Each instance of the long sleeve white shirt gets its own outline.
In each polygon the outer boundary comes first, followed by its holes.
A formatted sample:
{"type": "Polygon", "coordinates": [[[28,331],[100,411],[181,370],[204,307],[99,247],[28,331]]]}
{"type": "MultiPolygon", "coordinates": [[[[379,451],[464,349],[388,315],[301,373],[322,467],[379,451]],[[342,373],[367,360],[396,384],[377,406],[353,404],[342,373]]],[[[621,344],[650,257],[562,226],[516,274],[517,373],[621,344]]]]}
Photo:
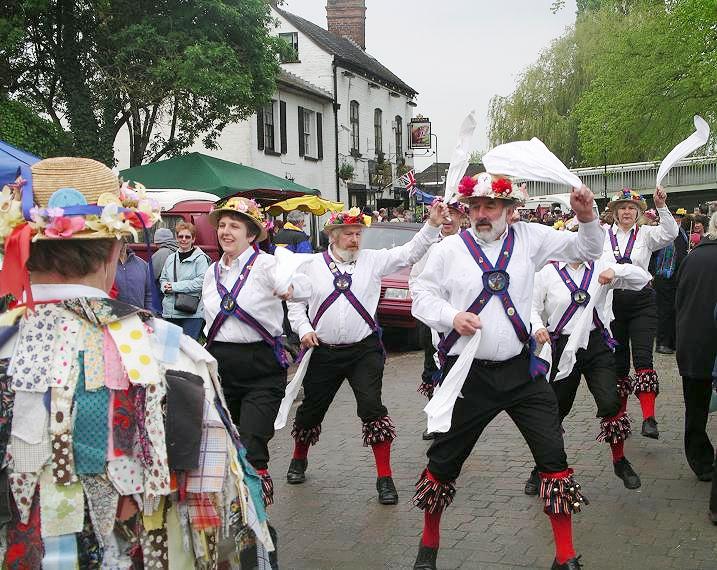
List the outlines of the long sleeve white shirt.
{"type": "MultiPolygon", "coordinates": [[[[672,243],[678,235],[679,228],[668,208],[658,208],[660,222],[658,226],[640,226],[636,240],[630,256],[633,265],[636,265],[647,271],[652,253],[672,243]]],[[[622,230],[615,224],[611,229],[616,236],[620,252],[620,256],[624,255],[631,233],[637,227],[634,226],[626,232],[622,230]]],[[[602,257],[609,263],[616,260],[609,234],[606,230],[602,257]]]]}
{"type": "MultiPolygon", "coordinates": [[[[263,325],[272,336],[280,336],[283,331],[283,310],[281,300],[274,295],[276,261],[273,255],[260,253],[255,260],[246,282],[236,300],[238,305],[263,325]]],[[[220,311],[221,297],[217,289],[215,277],[215,264],[219,263],[220,281],[229,292],[231,290],[248,260],[255,251],[249,247],[228,266],[224,262],[224,257],[210,266],[204,277],[202,292],[202,298],[206,324],[203,332],[208,333],[215,318],[220,311]]],[[[262,341],[261,335],[252,328],[234,316],[230,316],[224,322],[214,339],[219,342],[250,343],[262,341]]],[[[306,292],[302,292],[300,285],[294,285],[294,297],[299,298],[306,297],[306,292]]]]}
{"type": "MultiPolygon", "coordinates": [[[[438,332],[447,333],[452,330],[454,317],[460,312],[466,311],[483,289],[482,272],[459,235],[446,238],[432,248],[422,272],[415,279],[412,290],[413,297],[412,314],[438,332]]],[[[604,233],[597,220],[587,223],[581,223],[578,232],[559,232],[545,226],[521,222],[513,224],[516,239],[511,259],[507,268],[510,278],[508,292],[522,321],[529,327],[535,271],[549,260],[593,260],[601,255],[604,233]]],[[[519,354],[523,347],[499,299],[491,298],[480,313],[483,334],[475,358],[496,361],[506,360],[519,354]]],[[[497,240],[487,244],[477,240],[489,262],[495,267],[506,233],[497,240]]],[[[460,354],[470,337],[461,337],[449,351],[450,355],[460,354]]]]}
{"type": "MultiPolygon", "coordinates": [[[[307,304],[300,302],[289,302],[289,316],[292,328],[301,338],[308,333],[315,332],[321,342],[329,344],[349,344],[358,342],[370,335],[373,331],[343,294],[339,296],[319,320],[315,331],[311,324],[321,304],[334,290],[334,277],[321,254],[313,254],[313,259],[302,266],[297,277],[302,283],[302,287],[310,291],[307,317],[307,304]]],[[[341,273],[350,273],[352,279],[351,290],[370,315],[375,315],[380,295],[382,277],[417,262],[437,239],[441,229],[427,224],[406,244],[389,249],[373,250],[361,250],[355,262],[346,263],[337,259],[330,247],[328,253],[341,273]]]]}
{"type": "MultiPolygon", "coordinates": [[[[573,301],[570,290],[552,264],[548,264],[535,275],[531,320],[533,332],[546,327],[551,334],[573,301]]],[[[650,273],[635,265],[611,263],[602,259],[595,262],[593,274],[587,290],[590,295],[594,297],[599,287],[598,275],[607,269],[614,269],[615,277],[609,287],[636,290],[642,289],[651,279],[650,273]]],[[[567,272],[579,288],[588,265],[585,261],[576,269],[562,261],[559,265],[560,269],[567,267],[567,272]]],[[[585,309],[580,306],[560,334],[571,335],[580,316],[585,309]]],[[[601,303],[596,307],[599,317],[605,326],[609,328],[611,311],[606,307],[607,303],[601,303]]],[[[591,323],[590,332],[596,327],[591,323]]]]}

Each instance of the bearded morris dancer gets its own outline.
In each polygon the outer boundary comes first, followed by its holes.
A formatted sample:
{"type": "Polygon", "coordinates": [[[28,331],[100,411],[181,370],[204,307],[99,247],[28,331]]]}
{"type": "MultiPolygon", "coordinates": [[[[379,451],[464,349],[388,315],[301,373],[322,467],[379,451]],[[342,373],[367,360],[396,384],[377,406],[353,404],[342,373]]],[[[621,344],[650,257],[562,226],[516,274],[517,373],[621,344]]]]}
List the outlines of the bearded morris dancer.
{"type": "MultiPolygon", "coordinates": [[[[618,344],[615,351],[615,358],[619,391],[625,405],[629,394],[633,392],[639,399],[643,417],[641,435],[658,440],[659,433],[655,416],[655,401],[659,391],[659,381],[653,363],[653,346],[657,328],[656,291],[649,285],[639,291],[632,291],[619,288],[614,290],[612,304],[615,319],[612,324],[612,331],[618,344]],[[635,379],[630,378],[630,351],[635,371],[635,379]]],[[[614,196],[608,205],[616,222],[608,229],[604,245],[603,258],[609,262],[635,265],[647,271],[652,253],[672,243],[678,235],[678,226],[666,205],[666,192],[659,186],[653,198],[660,218],[659,226],[637,226],[637,220],[640,213],[645,211],[647,205],[643,197],[627,188],[614,196]]]]}
{"type": "Polygon", "coordinates": [[[308,310],[304,303],[288,303],[292,329],[298,331],[303,347],[315,347],[304,380],[304,399],[296,414],[292,434],[295,440],[294,452],[287,474],[288,484],[304,483],[309,447],[317,443],[325,414],[344,380],[348,379],[357,401],[358,414],[362,421],[364,445],[372,447],[376,462],[378,499],[381,504],[397,504],[398,496],[392,477],[390,461],[390,448],[395,435],[395,428],[381,399],[384,353],[378,325],[374,318],[380,294],[382,277],[419,260],[438,237],[441,222],[447,213],[446,206],[440,203],[432,206],[429,221],[413,239],[404,245],[387,250],[360,250],[362,231],[369,224],[358,208],[332,215],[325,227],[331,241],[329,249],[304,265],[297,277],[305,276],[304,286],[311,288],[308,310]]]}
{"type": "Polygon", "coordinates": [[[594,259],[600,255],[603,233],[592,210],[593,196],[587,187],[576,189],[571,196],[571,204],[580,222],[579,233],[557,232],[542,225],[521,223],[508,225],[517,203],[525,198],[526,193],[504,178],[482,173],[473,178],[464,178],[459,187],[459,200],[468,203],[471,228],[436,245],[413,287],[413,315],[444,336],[439,346],[445,377],[472,336],[481,328],[482,334],[472,365],[453,408],[450,428],[446,433],[438,434],[427,452],[429,462],[416,485],[415,504],[424,511],[424,528],[414,569],[436,569],[441,513],[454,499],[456,478],[484,428],[502,411],[506,411],[524,436],[538,465],[541,481],[540,495],[552,525],[556,544],[555,569],[579,568],[572,542],[571,513],[579,511],[585,500],[567,464],[556,398],[551,388],[541,377],[534,379],[531,373],[539,374],[528,345],[533,343],[525,323],[529,321],[535,266],[541,267],[550,259],[594,259]]]}
{"type": "Polygon", "coordinates": [[[247,459],[262,478],[262,488],[265,504],[270,505],[273,501],[273,483],[268,471],[269,452],[268,444],[274,434],[274,423],[285,390],[288,366],[281,341],[283,318],[281,299],[288,299],[293,293],[293,286],[281,296],[275,291],[276,261],[274,256],[266,254],[254,247],[255,242],[266,240],[267,232],[262,214],[254,201],[243,197],[233,197],[223,206],[212,211],[209,216],[210,223],[216,228],[218,241],[224,253],[220,259],[209,267],[204,279],[202,296],[206,323],[205,330],[208,351],[218,360],[219,372],[231,415],[239,430],[240,437],[247,451],[247,459]]]}
{"type": "MultiPolygon", "coordinates": [[[[440,340],[437,333],[419,321],[416,324],[418,328],[419,344],[424,352],[424,366],[418,391],[429,399],[432,397],[438,370],[435,360],[436,346],[440,340]]],[[[467,216],[467,209],[464,204],[454,201],[448,204],[449,215],[442,224],[439,241],[448,236],[454,235],[460,231],[462,222],[467,216]]],[[[409,278],[409,290],[413,282],[423,269],[430,250],[412,269],[409,278]]],[[[432,440],[435,435],[425,430],[421,437],[425,440],[432,440]]]]}
{"type": "MultiPolygon", "coordinates": [[[[595,262],[550,263],[535,275],[531,321],[536,341],[541,344],[550,342],[552,346],[551,386],[557,397],[561,422],[570,412],[582,374],[597,404],[597,417],[601,419],[597,440],[610,443],[615,473],[628,489],[638,489],[642,482],[624,455],[624,442],[630,434],[630,422],[617,391],[614,357],[612,353],[615,343],[604,323],[609,323],[604,302],[594,305],[592,320],[580,319],[601,285],[639,291],[650,281],[650,274],[636,266],[599,261],[595,262]],[[560,379],[556,381],[560,361],[571,335],[582,335],[586,346],[576,350],[572,370],[561,370],[560,379]]],[[[524,486],[527,495],[537,495],[540,484],[537,466],[524,486]]]]}

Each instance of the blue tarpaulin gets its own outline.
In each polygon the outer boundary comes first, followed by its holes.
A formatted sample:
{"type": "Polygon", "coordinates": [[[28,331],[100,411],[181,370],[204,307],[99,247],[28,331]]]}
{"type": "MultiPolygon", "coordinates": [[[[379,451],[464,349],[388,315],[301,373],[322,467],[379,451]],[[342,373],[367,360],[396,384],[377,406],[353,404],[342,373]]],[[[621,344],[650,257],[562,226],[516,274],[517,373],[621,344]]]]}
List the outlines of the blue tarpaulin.
{"type": "Polygon", "coordinates": [[[0,186],[13,182],[17,178],[19,166],[30,166],[42,159],[34,155],[19,149],[5,142],[0,140],[0,186]]]}

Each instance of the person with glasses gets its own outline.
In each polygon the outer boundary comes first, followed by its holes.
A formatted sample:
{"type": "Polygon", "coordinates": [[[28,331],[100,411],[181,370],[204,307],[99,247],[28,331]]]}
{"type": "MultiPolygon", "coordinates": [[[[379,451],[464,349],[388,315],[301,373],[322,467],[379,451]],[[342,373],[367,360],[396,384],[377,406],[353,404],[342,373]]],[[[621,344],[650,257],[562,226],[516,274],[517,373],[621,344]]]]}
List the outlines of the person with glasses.
{"type": "Polygon", "coordinates": [[[209,257],[199,247],[195,247],[196,229],[193,224],[181,221],[175,227],[178,250],[167,257],[160,278],[160,288],[164,296],[162,304],[162,314],[163,318],[182,327],[184,333],[196,340],[202,329],[204,309],[201,300],[201,296],[204,277],[209,267],[209,257]],[[184,294],[183,301],[187,300],[186,295],[196,299],[196,309],[190,313],[187,309],[192,309],[193,304],[178,303],[178,294],[184,294]]]}

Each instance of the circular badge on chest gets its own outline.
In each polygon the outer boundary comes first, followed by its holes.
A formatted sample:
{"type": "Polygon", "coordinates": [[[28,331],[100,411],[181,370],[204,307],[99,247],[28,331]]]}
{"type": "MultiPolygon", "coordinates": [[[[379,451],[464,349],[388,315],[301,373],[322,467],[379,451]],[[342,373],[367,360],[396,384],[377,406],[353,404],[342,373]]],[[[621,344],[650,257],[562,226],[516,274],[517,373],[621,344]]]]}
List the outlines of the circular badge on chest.
{"type": "Polygon", "coordinates": [[[226,314],[232,314],[236,308],[236,301],[230,293],[226,293],[222,299],[220,306],[221,311],[226,314]]]}
{"type": "Polygon", "coordinates": [[[334,285],[336,289],[343,292],[349,289],[351,285],[351,276],[343,274],[345,275],[337,275],[334,279],[334,285]]]}
{"type": "Polygon", "coordinates": [[[578,305],[582,306],[588,303],[590,299],[590,295],[586,290],[582,289],[576,289],[572,294],[572,301],[578,305]]]}
{"type": "Polygon", "coordinates": [[[507,272],[499,270],[488,272],[483,274],[484,287],[495,293],[500,293],[506,291],[509,285],[509,276],[507,272]]]}

